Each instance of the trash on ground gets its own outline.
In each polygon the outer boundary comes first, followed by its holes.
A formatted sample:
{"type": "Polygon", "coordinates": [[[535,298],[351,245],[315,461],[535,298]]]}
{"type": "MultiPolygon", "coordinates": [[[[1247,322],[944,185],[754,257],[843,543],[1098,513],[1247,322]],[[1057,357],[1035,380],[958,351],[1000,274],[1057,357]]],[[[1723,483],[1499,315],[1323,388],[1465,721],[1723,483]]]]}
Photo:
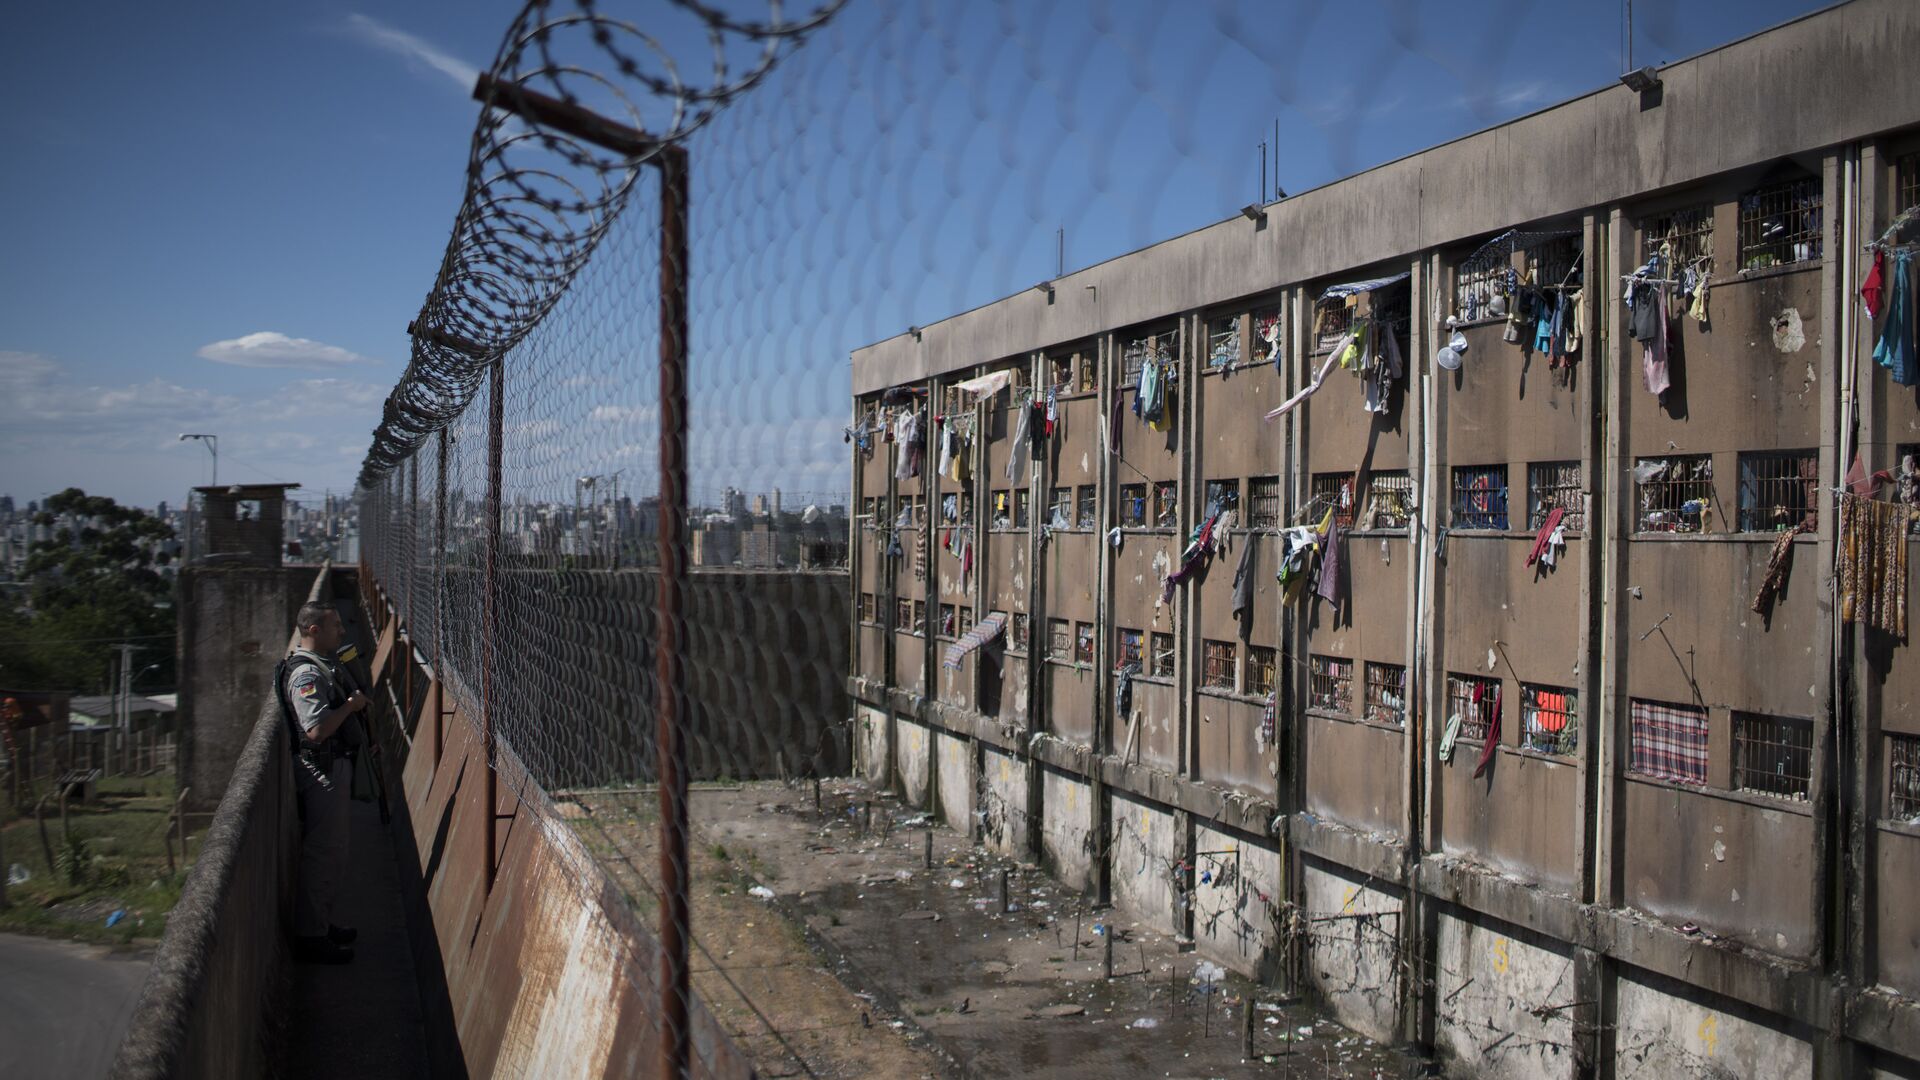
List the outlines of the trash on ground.
{"type": "Polygon", "coordinates": [[[772,890],[764,886],[758,885],[748,888],[748,894],[754,897],[764,900],[769,900],[773,899],[775,895],[772,890]]]}

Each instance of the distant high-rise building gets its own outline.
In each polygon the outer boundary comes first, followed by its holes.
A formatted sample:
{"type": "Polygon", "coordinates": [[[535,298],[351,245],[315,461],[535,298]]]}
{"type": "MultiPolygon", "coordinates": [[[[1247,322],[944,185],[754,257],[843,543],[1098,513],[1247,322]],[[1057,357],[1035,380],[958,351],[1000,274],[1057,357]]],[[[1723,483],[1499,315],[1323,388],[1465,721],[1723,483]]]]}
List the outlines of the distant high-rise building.
{"type": "Polygon", "coordinates": [[[0,495],[0,516],[10,516],[14,513],[15,507],[14,501],[12,495],[0,495]]]}

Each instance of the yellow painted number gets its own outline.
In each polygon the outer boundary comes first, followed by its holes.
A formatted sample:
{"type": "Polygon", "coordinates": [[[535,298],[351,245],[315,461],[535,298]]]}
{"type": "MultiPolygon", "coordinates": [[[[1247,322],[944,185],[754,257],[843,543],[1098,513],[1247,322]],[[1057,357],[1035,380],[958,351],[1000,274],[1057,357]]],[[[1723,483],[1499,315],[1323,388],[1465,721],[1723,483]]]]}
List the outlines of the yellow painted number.
{"type": "Polygon", "coordinates": [[[1348,911],[1351,907],[1358,895],[1359,891],[1358,887],[1349,887],[1347,891],[1340,910],[1344,912],[1348,911]]]}
{"type": "Polygon", "coordinates": [[[1509,967],[1508,939],[1502,938],[1496,938],[1492,951],[1493,958],[1492,965],[1495,972],[1502,974],[1506,973],[1509,967]]]}
{"type": "Polygon", "coordinates": [[[1705,1048],[1706,1054],[1713,1055],[1717,1048],[1717,1016],[1707,1016],[1698,1026],[1697,1035],[1705,1048]]]}

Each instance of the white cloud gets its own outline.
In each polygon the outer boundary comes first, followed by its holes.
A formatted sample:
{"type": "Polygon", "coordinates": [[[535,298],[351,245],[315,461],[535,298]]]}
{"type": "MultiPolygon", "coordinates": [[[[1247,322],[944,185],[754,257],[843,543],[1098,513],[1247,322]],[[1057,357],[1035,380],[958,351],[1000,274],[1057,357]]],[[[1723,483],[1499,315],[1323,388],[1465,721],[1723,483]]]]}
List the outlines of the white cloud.
{"type": "Polygon", "coordinates": [[[404,57],[414,64],[438,73],[457,84],[462,93],[471,92],[478,78],[478,68],[449,54],[423,39],[363,14],[353,13],[347,16],[346,25],[349,32],[366,44],[404,57]]]}
{"type": "Polygon", "coordinates": [[[378,363],[372,359],[342,348],[307,339],[291,337],[274,331],[263,331],[211,343],[198,349],[197,355],[210,361],[244,367],[325,369],[339,366],[378,363]]]}

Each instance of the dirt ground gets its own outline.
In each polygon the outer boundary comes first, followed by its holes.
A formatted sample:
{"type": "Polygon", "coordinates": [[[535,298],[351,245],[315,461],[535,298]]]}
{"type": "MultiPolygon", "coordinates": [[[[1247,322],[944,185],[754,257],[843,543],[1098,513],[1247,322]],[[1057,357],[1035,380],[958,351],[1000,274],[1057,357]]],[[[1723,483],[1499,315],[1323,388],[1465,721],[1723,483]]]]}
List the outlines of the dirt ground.
{"type": "MultiPolygon", "coordinates": [[[[696,950],[696,986],[765,1076],[1189,1077],[1394,1078],[1426,1075],[1426,1066],[1320,1018],[1305,1004],[1280,1001],[1111,909],[1097,910],[1034,867],[994,856],[888,796],[874,796],[855,780],[826,782],[816,811],[812,786],[765,783],[695,789],[691,810],[696,830],[694,933],[725,975],[696,950]],[[1244,1053],[1249,1005],[1252,1013],[1252,1054],[1244,1053]],[[1108,941],[1112,942],[1112,980],[1105,973],[1108,941]]],[[[626,880],[643,881],[652,856],[650,801],[583,794],[581,834],[626,880]]]]}

